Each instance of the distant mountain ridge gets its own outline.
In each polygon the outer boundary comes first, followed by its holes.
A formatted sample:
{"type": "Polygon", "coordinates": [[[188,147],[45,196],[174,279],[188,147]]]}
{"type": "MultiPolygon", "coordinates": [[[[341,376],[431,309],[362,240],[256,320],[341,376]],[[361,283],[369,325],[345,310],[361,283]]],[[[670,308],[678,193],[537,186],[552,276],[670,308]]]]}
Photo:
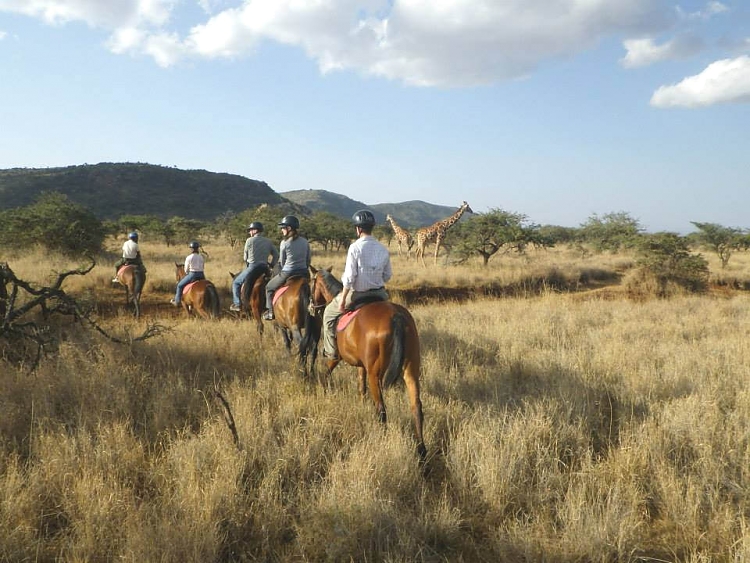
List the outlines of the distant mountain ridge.
{"type": "Polygon", "coordinates": [[[265,203],[271,205],[288,203],[286,199],[275,192],[264,182],[226,173],[217,173],[204,170],[186,170],[142,163],[102,163],[53,168],[17,168],[0,170],[0,210],[32,204],[43,191],[63,192],[73,202],[86,207],[100,219],[113,219],[126,214],[147,214],[166,219],[175,216],[204,220],[212,220],[228,211],[241,211],[265,203]]]}
{"type": "Polygon", "coordinates": [[[345,218],[350,218],[353,213],[364,208],[372,210],[378,224],[384,224],[386,214],[391,214],[397,223],[404,228],[415,228],[431,224],[452,215],[460,205],[459,201],[455,207],[437,205],[417,200],[398,203],[367,204],[342,195],[324,190],[311,189],[281,192],[282,196],[293,202],[315,211],[326,211],[345,218]]]}
{"type": "Polygon", "coordinates": [[[460,201],[453,207],[437,205],[417,200],[398,203],[366,204],[343,195],[320,189],[308,189],[277,193],[265,182],[233,174],[212,172],[204,170],[187,170],[143,163],[101,163],[45,168],[22,168],[0,169],[0,210],[31,205],[43,191],[64,193],[72,202],[85,207],[101,220],[115,219],[125,215],[153,215],[165,220],[175,216],[210,221],[228,212],[240,212],[263,204],[288,206],[292,213],[327,212],[348,220],[356,210],[365,208],[373,210],[378,224],[384,224],[386,214],[391,214],[403,228],[415,228],[431,224],[452,214],[458,208],[460,201]]]}

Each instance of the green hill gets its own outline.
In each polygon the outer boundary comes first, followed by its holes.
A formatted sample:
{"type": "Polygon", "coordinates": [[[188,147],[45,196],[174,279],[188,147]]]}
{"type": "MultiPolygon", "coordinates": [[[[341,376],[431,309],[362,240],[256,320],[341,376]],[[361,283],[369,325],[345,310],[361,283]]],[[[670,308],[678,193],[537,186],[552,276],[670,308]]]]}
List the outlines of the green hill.
{"type": "Polygon", "coordinates": [[[140,163],[102,163],[94,165],[84,165],[54,168],[33,169],[19,168],[0,170],[0,210],[29,205],[44,191],[55,191],[67,195],[71,201],[86,207],[101,219],[113,219],[126,214],[148,214],[166,218],[177,216],[195,219],[211,220],[228,211],[240,211],[265,203],[272,205],[287,203],[285,199],[275,192],[264,182],[226,173],[216,173],[203,170],[187,170],[140,163]]]}

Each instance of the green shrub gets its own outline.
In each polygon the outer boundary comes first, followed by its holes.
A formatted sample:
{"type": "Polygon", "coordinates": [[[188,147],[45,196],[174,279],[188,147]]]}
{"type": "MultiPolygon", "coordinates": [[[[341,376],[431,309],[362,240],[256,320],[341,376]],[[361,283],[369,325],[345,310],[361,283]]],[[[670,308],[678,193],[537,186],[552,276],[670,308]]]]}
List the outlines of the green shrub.
{"type": "Polygon", "coordinates": [[[695,255],[690,252],[687,240],[674,233],[666,232],[645,236],[641,239],[638,249],[638,258],[636,264],[640,270],[638,278],[643,282],[648,278],[654,285],[654,292],[661,297],[670,295],[675,287],[692,292],[703,292],[707,289],[709,272],[707,261],[699,254],[695,255]]]}

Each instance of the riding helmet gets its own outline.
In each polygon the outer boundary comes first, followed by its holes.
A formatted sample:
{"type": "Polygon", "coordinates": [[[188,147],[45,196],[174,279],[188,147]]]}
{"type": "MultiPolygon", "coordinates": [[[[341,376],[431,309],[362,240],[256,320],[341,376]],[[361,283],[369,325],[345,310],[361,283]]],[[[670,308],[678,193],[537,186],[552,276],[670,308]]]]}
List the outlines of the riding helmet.
{"type": "Polygon", "coordinates": [[[284,217],[278,224],[279,227],[289,227],[295,230],[299,230],[300,223],[298,218],[292,215],[289,215],[284,217]]]}
{"type": "Polygon", "coordinates": [[[259,222],[256,221],[249,224],[247,228],[248,231],[254,229],[260,232],[264,230],[263,224],[259,222]]]}
{"type": "Polygon", "coordinates": [[[189,243],[189,247],[194,250],[198,250],[200,246],[200,243],[197,241],[192,241],[189,243]]]}
{"type": "Polygon", "coordinates": [[[136,242],[138,241],[138,233],[134,231],[130,233],[129,232],[128,238],[136,242]]]}
{"type": "Polygon", "coordinates": [[[354,226],[363,227],[372,227],[376,224],[375,218],[372,212],[368,210],[360,210],[353,214],[352,219],[354,226]]]}

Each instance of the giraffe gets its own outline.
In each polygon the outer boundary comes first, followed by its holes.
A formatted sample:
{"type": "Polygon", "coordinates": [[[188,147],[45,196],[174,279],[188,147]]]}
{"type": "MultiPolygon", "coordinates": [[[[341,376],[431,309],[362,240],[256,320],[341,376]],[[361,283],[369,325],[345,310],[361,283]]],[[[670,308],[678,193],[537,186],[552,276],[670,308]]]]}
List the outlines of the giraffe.
{"type": "Polygon", "coordinates": [[[406,253],[407,259],[409,258],[411,249],[414,243],[411,233],[398,225],[390,214],[386,214],[386,220],[390,225],[395,235],[396,240],[397,238],[399,256],[401,255],[402,245],[406,248],[406,253]]]}
{"type": "Polygon", "coordinates": [[[423,265],[425,265],[424,258],[424,251],[427,244],[433,240],[435,241],[435,251],[434,256],[435,264],[437,264],[438,251],[448,229],[458,221],[464,212],[474,213],[467,202],[463,201],[461,206],[448,218],[438,221],[430,226],[419,229],[416,233],[416,256],[421,259],[423,265]]]}

